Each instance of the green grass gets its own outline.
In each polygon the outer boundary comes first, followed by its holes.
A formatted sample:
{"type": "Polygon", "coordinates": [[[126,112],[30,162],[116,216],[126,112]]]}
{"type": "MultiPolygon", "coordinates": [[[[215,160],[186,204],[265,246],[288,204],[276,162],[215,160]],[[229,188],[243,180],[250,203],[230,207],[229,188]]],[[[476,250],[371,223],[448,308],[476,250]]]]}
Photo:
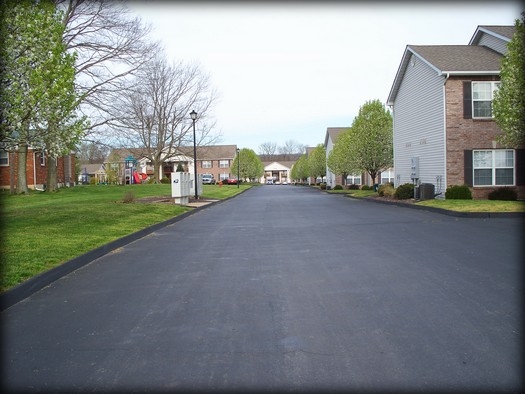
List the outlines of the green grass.
{"type": "MultiPolygon", "coordinates": [[[[160,203],[148,204],[138,202],[140,198],[171,196],[171,184],[159,184],[158,185],[92,186],[83,186],[61,189],[55,193],[31,192],[27,195],[13,196],[4,191],[0,192],[0,203],[2,225],[0,229],[0,250],[2,270],[0,288],[2,292],[36,275],[100,246],[144,228],[181,214],[192,208],[160,203]],[[130,203],[123,203],[126,196],[131,196],[134,201],[130,203]]],[[[250,187],[249,185],[233,186],[204,185],[202,195],[204,199],[223,199],[237,194],[250,187]]]]}
{"type": "Polygon", "coordinates": [[[486,200],[447,200],[435,199],[433,200],[428,200],[417,202],[418,205],[438,208],[460,212],[512,212],[525,212],[525,201],[508,201],[486,200]]]}

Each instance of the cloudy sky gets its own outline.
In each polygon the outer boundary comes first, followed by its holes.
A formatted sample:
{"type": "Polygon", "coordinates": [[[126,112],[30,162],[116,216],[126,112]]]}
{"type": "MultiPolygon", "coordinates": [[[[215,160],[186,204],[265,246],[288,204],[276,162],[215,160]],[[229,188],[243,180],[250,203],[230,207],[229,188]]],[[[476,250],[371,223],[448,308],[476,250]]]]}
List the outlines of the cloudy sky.
{"type": "Polygon", "coordinates": [[[478,25],[513,25],[522,10],[520,1],[499,1],[431,2],[354,2],[350,1],[326,2],[260,2],[246,1],[226,2],[136,1],[131,3],[132,10],[154,29],[154,37],[163,43],[169,60],[181,60],[198,64],[202,70],[210,75],[211,82],[219,97],[214,109],[216,131],[222,135],[220,143],[257,150],[262,143],[273,142],[280,146],[290,139],[311,147],[323,142],[327,127],[349,126],[365,101],[377,99],[385,104],[406,45],[468,45],[478,25]]]}

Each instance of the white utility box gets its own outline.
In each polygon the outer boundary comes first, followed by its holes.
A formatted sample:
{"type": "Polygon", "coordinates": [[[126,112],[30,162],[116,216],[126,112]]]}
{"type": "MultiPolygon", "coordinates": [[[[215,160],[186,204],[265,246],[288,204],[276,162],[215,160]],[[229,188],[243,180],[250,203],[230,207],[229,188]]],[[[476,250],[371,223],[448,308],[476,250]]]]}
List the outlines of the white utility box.
{"type": "Polygon", "coordinates": [[[176,204],[184,205],[189,203],[189,197],[191,194],[191,177],[189,173],[179,172],[171,173],[171,184],[172,196],[176,204]]]}

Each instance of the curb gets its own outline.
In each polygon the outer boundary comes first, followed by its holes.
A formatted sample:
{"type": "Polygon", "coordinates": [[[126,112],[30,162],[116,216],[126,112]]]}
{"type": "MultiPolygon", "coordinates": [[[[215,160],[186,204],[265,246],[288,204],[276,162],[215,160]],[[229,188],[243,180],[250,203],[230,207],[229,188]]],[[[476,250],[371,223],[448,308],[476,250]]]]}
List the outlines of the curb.
{"type": "Polygon", "coordinates": [[[247,189],[236,195],[220,200],[214,201],[202,206],[193,208],[187,212],[164,221],[145,228],[101,246],[63,263],[47,271],[41,273],[0,294],[0,311],[3,311],[28,297],[66,275],[113,251],[169,225],[173,224],[209,207],[226,201],[244,193],[247,189]]]}

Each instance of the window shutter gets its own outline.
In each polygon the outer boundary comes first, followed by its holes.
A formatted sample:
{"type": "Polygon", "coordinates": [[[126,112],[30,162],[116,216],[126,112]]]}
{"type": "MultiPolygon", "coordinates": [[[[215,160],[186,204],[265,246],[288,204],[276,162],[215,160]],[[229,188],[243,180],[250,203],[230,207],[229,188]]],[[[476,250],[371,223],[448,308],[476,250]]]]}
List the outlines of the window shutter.
{"type": "Polygon", "coordinates": [[[464,119],[472,119],[472,92],[471,81],[464,81],[463,84],[463,115],[464,119]]]}
{"type": "Polygon", "coordinates": [[[464,180],[465,184],[469,186],[473,186],[473,154],[472,150],[464,150],[464,180]]]}
{"type": "Polygon", "coordinates": [[[519,186],[525,186],[525,149],[516,149],[515,152],[515,167],[516,175],[515,173],[516,185],[519,186]]]}

